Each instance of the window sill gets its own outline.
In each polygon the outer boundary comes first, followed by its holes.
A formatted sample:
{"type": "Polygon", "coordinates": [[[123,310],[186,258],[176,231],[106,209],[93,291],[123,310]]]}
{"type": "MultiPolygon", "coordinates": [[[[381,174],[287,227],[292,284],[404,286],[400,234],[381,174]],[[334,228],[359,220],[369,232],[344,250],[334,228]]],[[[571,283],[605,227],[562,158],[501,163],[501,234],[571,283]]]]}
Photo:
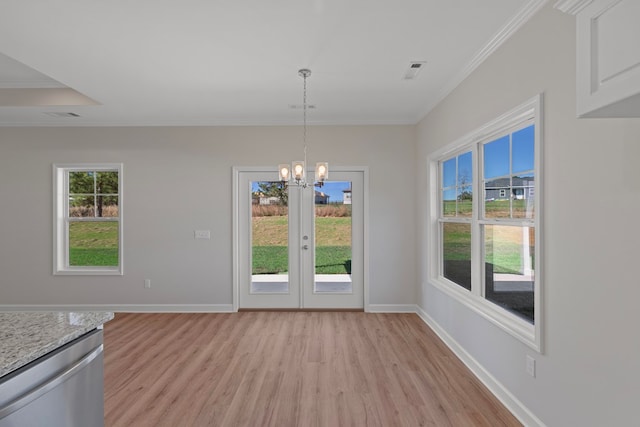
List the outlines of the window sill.
{"type": "Polygon", "coordinates": [[[79,267],[80,268],[75,268],[55,270],[53,274],[56,275],[71,275],[104,276],[122,276],[123,272],[121,268],[117,267],[112,269],[83,268],[79,267]]]}
{"type": "Polygon", "coordinates": [[[537,352],[542,353],[540,334],[538,328],[497,305],[489,301],[484,298],[474,294],[458,285],[445,279],[433,277],[429,279],[429,284],[437,288],[488,320],[495,325],[537,352]]]}

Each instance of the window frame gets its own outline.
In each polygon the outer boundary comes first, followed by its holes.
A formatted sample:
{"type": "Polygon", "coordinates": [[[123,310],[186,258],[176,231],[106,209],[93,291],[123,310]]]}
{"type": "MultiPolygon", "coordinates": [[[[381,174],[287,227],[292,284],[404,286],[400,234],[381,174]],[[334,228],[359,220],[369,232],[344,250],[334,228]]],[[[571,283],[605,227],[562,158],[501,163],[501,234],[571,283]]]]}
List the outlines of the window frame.
{"type": "MultiPolygon", "coordinates": [[[[53,275],[124,275],[123,264],[123,163],[78,163],[76,164],[53,164],[53,275]],[[69,266],[69,229],[68,224],[73,221],[69,221],[69,187],[68,176],[69,172],[81,172],[84,171],[118,171],[118,215],[117,219],[106,218],[101,220],[118,222],[118,266],[69,266]]],[[[87,222],[96,220],[90,219],[87,222]]]]}
{"type": "MultiPolygon", "coordinates": [[[[542,333],[543,329],[542,308],[543,259],[542,254],[542,195],[543,181],[541,160],[543,127],[542,118],[542,94],[538,94],[526,102],[435,152],[427,159],[429,187],[427,231],[434,237],[428,240],[429,255],[427,259],[429,283],[443,291],[539,353],[543,351],[542,333]],[[526,222],[535,228],[535,233],[534,324],[529,323],[524,319],[485,298],[484,267],[484,228],[485,224],[496,225],[511,225],[515,223],[522,224],[526,222]],[[482,145],[532,124],[535,126],[534,141],[534,166],[535,188],[533,193],[535,210],[534,219],[520,218],[484,218],[484,178],[482,152],[482,145]],[[443,203],[441,199],[442,175],[440,164],[467,151],[472,151],[473,178],[472,189],[473,194],[471,224],[471,291],[444,277],[443,266],[444,254],[442,250],[443,240],[441,229],[443,218],[441,214],[443,203]]],[[[449,218],[446,222],[459,222],[455,216],[453,221],[449,218]]]]}

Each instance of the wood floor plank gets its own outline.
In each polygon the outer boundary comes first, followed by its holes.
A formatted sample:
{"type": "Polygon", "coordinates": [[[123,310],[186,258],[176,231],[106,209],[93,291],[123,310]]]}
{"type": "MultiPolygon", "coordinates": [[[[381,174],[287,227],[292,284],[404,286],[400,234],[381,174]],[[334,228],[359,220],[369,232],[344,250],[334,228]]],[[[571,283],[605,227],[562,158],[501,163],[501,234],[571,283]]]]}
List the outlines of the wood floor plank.
{"type": "Polygon", "coordinates": [[[357,312],[252,312],[214,314],[119,314],[105,326],[105,425],[112,426],[450,426],[517,426],[521,425],[415,314],[377,314],[357,312]]]}

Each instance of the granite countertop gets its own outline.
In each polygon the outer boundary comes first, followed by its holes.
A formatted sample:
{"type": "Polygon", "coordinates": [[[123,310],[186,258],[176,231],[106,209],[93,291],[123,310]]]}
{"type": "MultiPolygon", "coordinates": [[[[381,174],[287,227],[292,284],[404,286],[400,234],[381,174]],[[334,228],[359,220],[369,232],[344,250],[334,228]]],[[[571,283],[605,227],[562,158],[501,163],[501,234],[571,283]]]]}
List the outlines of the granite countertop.
{"type": "Polygon", "coordinates": [[[113,318],[113,313],[109,312],[0,312],[0,377],[9,373],[46,354],[105,323],[113,318]]]}

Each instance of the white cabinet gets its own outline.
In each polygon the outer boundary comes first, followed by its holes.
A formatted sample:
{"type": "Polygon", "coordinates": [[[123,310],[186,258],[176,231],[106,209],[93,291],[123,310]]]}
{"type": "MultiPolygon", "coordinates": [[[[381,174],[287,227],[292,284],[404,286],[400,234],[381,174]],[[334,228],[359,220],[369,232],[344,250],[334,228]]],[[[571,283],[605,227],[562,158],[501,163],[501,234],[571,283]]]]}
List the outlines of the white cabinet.
{"type": "Polygon", "coordinates": [[[577,14],[577,113],[579,117],[640,117],[640,0],[594,0],[587,2],[583,2],[583,6],[577,14]]]}

